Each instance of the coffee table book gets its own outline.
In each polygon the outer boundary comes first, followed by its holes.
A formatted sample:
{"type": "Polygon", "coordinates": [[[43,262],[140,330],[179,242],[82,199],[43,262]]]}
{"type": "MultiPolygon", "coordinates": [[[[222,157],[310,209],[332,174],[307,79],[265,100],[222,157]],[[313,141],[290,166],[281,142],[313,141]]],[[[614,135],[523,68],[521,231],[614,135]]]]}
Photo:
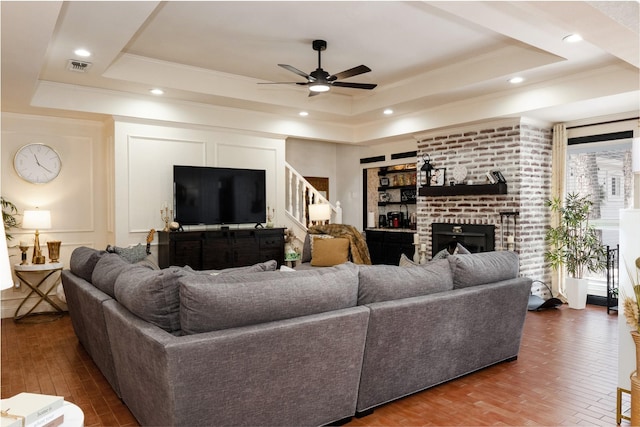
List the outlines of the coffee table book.
{"type": "Polygon", "coordinates": [[[25,427],[44,427],[46,424],[57,425],[58,413],[63,416],[62,408],[64,401],[64,397],[30,393],[20,393],[10,398],[1,400],[0,407],[2,411],[1,424],[2,427],[24,426],[25,427]]]}

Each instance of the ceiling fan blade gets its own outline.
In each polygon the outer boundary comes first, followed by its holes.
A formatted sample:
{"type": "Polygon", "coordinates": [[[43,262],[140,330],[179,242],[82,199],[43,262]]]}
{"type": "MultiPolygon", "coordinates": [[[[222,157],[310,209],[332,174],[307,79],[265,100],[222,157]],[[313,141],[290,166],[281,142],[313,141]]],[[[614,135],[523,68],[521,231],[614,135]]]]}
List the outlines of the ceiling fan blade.
{"type": "Polygon", "coordinates": [[[309,79],[310,76],[306,73],[292,66],[285,64],[279,64],[277,65],[298,75],[307,79],[309,79]]]}
{"type": "Polygon", "coordinates": [[[349,69],[333,75],[328,78],[329,81],[332,81],[340,79],[344,79],[372,71],[370,68],[364,65],[359,65],[359,66],[349,69]]]}
{"type": "Polygon", "coordinates": [[[378,84],[359,83],[343,82],[335,82],[331,83],[332,86],[349,88],[364,89],[370,90],[375,88],[378,84]]]}
{"type": "Polygon", "coordinates": [[[268,85],[287,84],[291,84],[306,85],[309,83],[305,82],[259,82],[257,84],[268,85]]]}
{"type": "Polygon", "coordinates": [[[309,91],[309,95],[308,96],[310,97],[322,94],[323,93],[327,93],[325,92],[319,92],[309,91]]]}

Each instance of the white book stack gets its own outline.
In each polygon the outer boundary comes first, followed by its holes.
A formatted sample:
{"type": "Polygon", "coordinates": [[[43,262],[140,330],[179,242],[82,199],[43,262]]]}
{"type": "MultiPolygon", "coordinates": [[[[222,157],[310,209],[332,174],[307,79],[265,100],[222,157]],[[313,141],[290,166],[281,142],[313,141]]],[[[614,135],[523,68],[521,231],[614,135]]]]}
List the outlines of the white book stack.
{"type": "Polygon", "coordinates": [[[0,404],[1,414],[0,423],[0,427],[56,427],[61,425],[64,421],[63,397],[30,393],[20,393],[10,398],[2,400],[0,404]]]}

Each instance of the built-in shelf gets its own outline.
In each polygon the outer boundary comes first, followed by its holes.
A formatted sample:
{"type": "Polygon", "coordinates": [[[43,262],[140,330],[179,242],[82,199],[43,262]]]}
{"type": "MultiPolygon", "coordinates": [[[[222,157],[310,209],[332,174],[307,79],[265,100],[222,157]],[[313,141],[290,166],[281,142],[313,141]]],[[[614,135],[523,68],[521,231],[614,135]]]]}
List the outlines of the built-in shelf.
{"type": "Polygon", "coordinates": [[[507,183],[497,183],[495,184],[467,185],[441,186],[430,186],[419,188],[419,196],[445,196],[468,195],[484,195],[507,194],[507,183]]]}
{"type": "Polygon", "coordinates": [[[388,186],[382,186],[378,187],[378,191],[382,192],[387,190],[396,189],[405,189],[407,190],[416,189],[416,186],[414,185],[405,186],[407,185],[400,186],[396,186],[390,185],[388,186]]]}
{"type": "Polygon", "coordinates": [[[378,206],[396,205],[405,204],[409,205],[410,204],[416,204],[416,200],[410,200],[408,201],[396,201],[382,202],[378,202],[378,206]]]}

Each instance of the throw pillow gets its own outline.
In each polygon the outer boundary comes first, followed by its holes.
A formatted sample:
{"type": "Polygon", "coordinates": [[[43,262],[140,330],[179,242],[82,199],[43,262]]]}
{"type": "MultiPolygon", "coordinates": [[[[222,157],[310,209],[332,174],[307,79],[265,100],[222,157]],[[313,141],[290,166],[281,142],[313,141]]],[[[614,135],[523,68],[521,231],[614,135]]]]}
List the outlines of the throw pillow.
{"type": "Polygon", "coordinates": [[[186,270],[194,274],[207,275],[223,275],[227,274],[248,273],[271,271],[275,271],[277,268],[277,260],[270,260],[264,262],[255,264],[250,266],[236,267],[219,270],[195,270],[188,266],[182,267],[186,270]]]}
{"type": "Polygon", "coordinates": [[[148,255],[146,251],[146,245],[139,244],[132,247],[127,248],[108,245],[106,250],[109,252],[115,253],[119,255],[130,263],[136,263],[145,259],[148,255]]]}
{"type": "Polygon", "coordinates": [[[316,237],[313,248],[312,253],[311,265],[315,267],[328,267],[333,266],[347,262],[349,259],[349,240],[345,238],[317,239],[316,237]]]}
{"type": "Polygon", "coordinates": [[[413,267],[421,265],[414,262],[414,261],[410,259],[403,253],[402,253],[400,258],[399,265],[401,267],[413,267]]]}

